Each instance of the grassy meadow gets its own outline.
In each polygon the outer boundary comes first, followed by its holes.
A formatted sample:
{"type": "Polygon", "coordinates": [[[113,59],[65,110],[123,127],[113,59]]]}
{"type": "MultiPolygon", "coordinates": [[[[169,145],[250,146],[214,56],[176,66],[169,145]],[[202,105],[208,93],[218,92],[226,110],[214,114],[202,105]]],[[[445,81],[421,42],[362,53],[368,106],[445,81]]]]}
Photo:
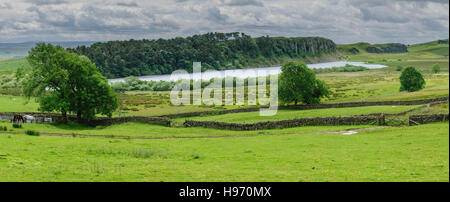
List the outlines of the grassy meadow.
{"type": "Polygon", "coordinates": [[[0,134],[0,181],[172,181],[290,181],[294,182],[315,181],[438,181],[449,182],[449,145],[448,122],[409,127],[389,128],[365,131],[353,135],[331,134],[311,134],[276,136],[261,136],[246,138],[182,139],[146,140],[70,137],[66,138],[42,136],[38,137],[22,135],[0,134]]]}
{"type": "MultiPolygon", "coordinates": [[[[294,182],[317,181],[444,181],[449,182],[449,122],[435,123],[407,127],[408,116],[414,114],[449,113],[449,103],[419,108],[403,116],[386,116],[387,126],[363,125],[317,126],[251,131],[235,131],[206,128],[184,128],[181,123],[186,119],[219,121],[234,123],[245,123],[315,117],[342,116],[376,113],[396,113],[415,108],[420,106],[382,106],[305,110],[279,110],[275,116],[261,117],[258,112],[193,117],[176,119],[172,127],[132,122],[107,126],[92,127],[75,123],[63,124],[22,124],[22,128],[14,128],[12,123],[0,121],[0,181],[220,181],[290,181],[294,182]],[[26,131],[39,132],[40,136],[26,136],[26,131]],[[357,134],[347,135],[347,131],[355,131],[357,134]]],[[[343,58],[349,61],[365,61],[370,63],[387,65],[387,68],[354,72],[334,72],[317,74],[318,78],[324,81],[330,92],[330,97],[323,99],[324,103],[365,101],[411,100],[449,96],[448,45],[440,45],[434,42],[407,46],[409,53],[391,54],[374,54],[365,52],[364,44],[338,45],[340,50],[356,47],[360,54],[340,52],[332,58],[343,58]],[[426,81],[426,88],[415,92],[399,92],[399,79],[401,72],[396,70],[397,66],[411,66],[420,69],[426,81]],[[430,70],[433,64],[439,64],[442,72],[433,74],[430,70]]],[[[163,91],[127,91],[116,93],[121,107],[112,116],[156,116],[170,114],[230,109],[255,106],[173,106],[170,102],[170,93],[163,91]]],[[[14,72],[19,68],[30,68],[25,59],[0,60],[0,112],[37,112],[39,107],[34,98],[28,100],[21,95],[21,91],[14,83],[14,72]]],[[[281,61],[249,61],[255,65],[274,64],[281,61]]]]}
{"type": "Polygon", "coordinates": [[[360,43],[354,44],[342,45],[338,45],[338,48],[344,49],[348,49],[353,47],[358,49],[361,52],[358,54],[353,54],[342,52],[345,58],[350,61],[364,61],[370,63],[382,64],[390,66],[384,70],[391,71],[395,71],[397,66],[413,66],[425,72],[430,72],[432,64],[439,64],[442,72],[449,72],[449,45],[444,45],[440,44],[436,41],[429,42],[420,44],[408,45],[408,53],[403,53],[389,54],[385,53],[377,54],[369,53],[365,51],[365,44],[360,43]]]}
{"type": "Polygon", "coordinates": [[[39,105],[40,104],[36,103],[34,99],[29,100],[21,96],[7,95],[1,95],[0,93],[0,112],[34,112],[38,111],[39,105]]]}
{"type": "Polygon", "coordinates": [[[30,66],[26,60],[27,59],[0,59],[0,75],[2,74],[11,73],[15,72],[18,68],[29,68],[30,66]]]}
{"type": "Polygon", "coordinates": [[[221,137],[232,137],[249,136],[268,135],[291,134],[303,134],[332,131],[343,131],[347,130],[372,127],[373,126],[367,125],[341,126],[314,126],[291,128],[256,131],[234,131],[205,128],[191,128],[171,127],[156,125],[141,123],[132,123],[132,122],[107,126],[101,126],[93,127],[81,125],[73,123],[67,125],[63,124],[22,124],[22,128],[13,128],[11,123],[0,122],[0,126],[6,126],[9,130],[4,133],[17,134],[22,134],[27,130],[37,131],[43,135],[93,136],[100,136],[108,138],[136,138],[147,139],[170,138],[198,138],[221,137]]]}
{"type": "Polygon", "coordinates": [[[321,109],[307,110],[278,110],[275,116],[259,116],[259,112],[253,112],[237,113],[227,114],[212,116],[208,116],[192,117],[175,119],[181,121],[186,119],[195,120],[200,120],[205,121],[212,120],[220,122],[241,123],[251,123],[269,121],[287,120],[289,119],[304,118],[340,116],[348,116],[364,114],[379,113],[397,113],[405,111],[419,106],[376,106],[362,107],[340,108],[321,109]]]}

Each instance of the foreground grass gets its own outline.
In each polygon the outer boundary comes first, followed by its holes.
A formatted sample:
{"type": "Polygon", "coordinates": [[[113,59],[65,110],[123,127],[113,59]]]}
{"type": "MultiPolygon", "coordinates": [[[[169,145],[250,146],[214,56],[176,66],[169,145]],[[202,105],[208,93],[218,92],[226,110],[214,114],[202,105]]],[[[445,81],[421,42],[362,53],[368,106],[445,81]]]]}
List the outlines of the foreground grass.
{"type": "Polygon", "coordinates": [[[341,108],[320,109],[308,110],[278,110],[275,116],[259,116],[259,112],[255,112],[237,113],[211,116],[193,117],[176,119],[176,121],[182,121],[186,119],[208,121],[212,120],[220,122],[241,123],[251,123],[269,121],[285,120],[299,118],[327,117],[336,116],[347,116],[364,114],[379,113],[397,113],[405,111],[414,108],[419,107],[414,105],[412,106],[375,106],[363,107],[341,108]]]}
{"type": "Polygon", "coordinates": [[[179,140],[122,140],[103,138],[84,138],[34,137],[23,135],[8,135],[0,134],[0,181],[207,181],[376,181],[449,181],[449,122],[410,127],[390,128],[363,132],[349,136],[334,134],[278,136],[261,136],[249,138],[187,139],[179,140]]]}
{"type": "Polygon", "coordinates": [[[47,133],[52,134],[63,134],[70,135],[74,134],[103,136],[108,137],[132,137],[155,138],[178,138],[201,137],[211,137],[234,136],[252,136],[261,135],[282,134],[305,133],[312,133],[328,131],[334,131],[351,129],[368,127],[372,127],[368,125],[342,126],[313,126],[293,128],[279,129],[256,131],[234,131],[205,128],[179,128],[162,126],[142,123],[128,123],[120,124],[104,127],[92,127],[75,124],[66,125],[50,124],[22,124],[23,128],[17,129],[12,127],[12,123],[0,122],[0,126],[6,126],[9,130],[9,132],[18,133],[22,133],[27,130],[31,130],[39,132],[43,134],[47,133]]]}

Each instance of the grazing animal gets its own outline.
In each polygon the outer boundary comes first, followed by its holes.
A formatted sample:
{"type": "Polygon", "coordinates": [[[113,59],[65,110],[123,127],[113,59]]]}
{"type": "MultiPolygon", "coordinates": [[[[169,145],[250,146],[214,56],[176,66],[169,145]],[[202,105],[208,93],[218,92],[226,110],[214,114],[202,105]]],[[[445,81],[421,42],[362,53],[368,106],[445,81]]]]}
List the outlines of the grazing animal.
{"type": "Polygon", "coordinates": [[[22,117],[26,120],[25,121],[29,122],[28,121],[31,123],[35,122],[35,117],[34,117],[30,115],[25,115],[22,117]]]}
{"type": "Polygon", "coordinates": [[[12,122],[15,123],[25,123],[25,119],[20,115],[14,115],[13,120],[12,122]]]}

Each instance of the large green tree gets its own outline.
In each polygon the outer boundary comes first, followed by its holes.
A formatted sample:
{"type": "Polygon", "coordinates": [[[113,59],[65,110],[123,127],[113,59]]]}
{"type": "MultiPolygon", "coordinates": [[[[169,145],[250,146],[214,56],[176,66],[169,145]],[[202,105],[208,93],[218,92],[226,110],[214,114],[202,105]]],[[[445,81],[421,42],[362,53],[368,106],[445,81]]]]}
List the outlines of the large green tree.
{"type": "Polygon", "coordinates": [[[424,88],[425,86],[425,81],[421,73],[413,67],[409,66],[404,69],[400,77],[400,82],[401,84],[400,91],[406,91],[411,92],[420,90],[424,88]]]}
{"type": "Polygon", "coordinates": [[[40,43],[30,50],[27,60],[32,67],[32,71],[27,76],[24,80],[24,94],[28,97],[36,96],[40,104],[40,111],[52,112],[56,111],[60,112],[67,119],[67,113],[76,114],[78,121],[86,120],[88,121],[94,119],[96,114],[111,116],[113,111],[118,107],[117,100],[114,92],[110,87],[106,79],[99,72],[97,68],[87,57],[68,52],[59,46],[54,46],[50,44],[40,43]]]}
{"type": "Polygon", "coordinates": [[[279,96],[280,100],[284,103],[290,103],[294,102],[296,106],[300,102],[308,104],[313,104],[320,103],[320,99],[324,97],[328,97],[329,92],[324,85],[322,81],[317,79],[313,71],[304,64],[300,63],[289,62],[282,65],[280,77],[279,82],[279,96]]]}

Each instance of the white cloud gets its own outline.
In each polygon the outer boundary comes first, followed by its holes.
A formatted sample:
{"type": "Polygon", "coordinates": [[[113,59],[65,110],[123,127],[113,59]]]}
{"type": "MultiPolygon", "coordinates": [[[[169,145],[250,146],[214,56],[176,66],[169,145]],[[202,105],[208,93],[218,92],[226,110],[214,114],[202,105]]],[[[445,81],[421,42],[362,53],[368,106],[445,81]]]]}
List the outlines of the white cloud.
{"type": "Polygon", "coordinates": [[[448,0],[432,0],[428,1],[414,0],[402,0],[398,1],[382,0],[306,0],[302,1],[292,0],[151,0],[129,0],[125,1],[111,0],[107,1],[93,0],[70,1],[66,0],[16,0],[13,4],[4,0],[0,0],[0,42],[42,40],[117,40],[149,38],[167,38],[212,32],[244,32],[253,36],[269,35],[274,36],[322,36],[332,39],[338,43],[350,43],[358,41],[365,41],[377,43],[390,42],[417,43],[442,38],[448,38],[449,8],[448,0]]]}

